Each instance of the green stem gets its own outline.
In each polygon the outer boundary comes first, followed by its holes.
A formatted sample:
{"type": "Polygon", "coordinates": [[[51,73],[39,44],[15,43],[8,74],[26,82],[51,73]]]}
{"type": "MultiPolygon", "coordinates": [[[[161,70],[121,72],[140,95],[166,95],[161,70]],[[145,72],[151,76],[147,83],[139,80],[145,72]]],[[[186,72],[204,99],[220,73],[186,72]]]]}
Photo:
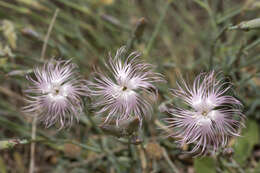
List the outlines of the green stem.
{"type": "Polygon", "coordinates": [[[127,42],[126,49],[127,54],[128,52],[128,51],[132,49],[133,45],[136,40],[141,38],[146,25],[146,21],[145,18],[140,18],[138,21],[134,30],[132,33],[132,34],[130,38],[127,42]]]}
{"type": "Polygon", "coordinates": [[[225,26],[220,32],[214,40],[211,45],[210,51],[209,62],[209,70],[212,70],[214,61],[213,60],[215,54],[215,50],[217,42],[227,30],[228,28],[228,26],[225,26]]]}
{"type": "Polygon", "coordinates": [[[9,139],[7,140],[1,140],[0,143],[0,150],[7,149],[11,149],[15,147],[17,145],[22,144],[26,144],[30,143],[30,141],[26,139],[9,139]]]}
{"type": "Polygon", "coordinates": [[[144,53],[144,55],[146,58],[149,54],[157,36],[159,32],[164,20],[166,16],[167,11],[169,7],[172,2],[172,1],[169,0],[165,5],[162,12],[158,22],[156,25],[156,27],[152,35],[150,40],[149,41],[146,49],[144,53]]]}

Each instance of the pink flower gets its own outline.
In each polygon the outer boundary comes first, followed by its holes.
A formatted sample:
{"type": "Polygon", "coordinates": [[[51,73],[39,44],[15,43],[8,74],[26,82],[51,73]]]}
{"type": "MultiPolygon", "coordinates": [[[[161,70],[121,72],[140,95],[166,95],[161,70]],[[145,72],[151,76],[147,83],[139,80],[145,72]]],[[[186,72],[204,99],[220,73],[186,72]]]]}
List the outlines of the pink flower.
{"type": "Polygon", "coordinates": [[[120,121],[129,119],[134,116],[138,117],[141,123],[143,118],[149,116],[152,111],[152,103],[156,100],[157,96],[157,89],[154,85],[154,83],[159,82],[163,80],[161,75],[152,71],[154,67],[150,64],[143,63],[140,59],[140,54],[136,52],[131,53],[126,59],[127,60],[123,61],[123,57],[125,52],[125,48],[121,47],[117,52],[114,58],[110,57],[108,64],[106,64],[108,71],[104,72],[96,71],[95,74],[94,81],[89,81],[88,83],[90,90],[90,96],[92,96],[94,100],[93,106],[99,109],[96,114],[102,114],[106,116],[105,122],[112,120],[116,120],[117,126],[120,121]]]}
{"type": "Polygon", "coordinates": [[[70,60],[69,61],[51,60],[43,65],[42,67],[38,67],[34,69],[34,76],[27,76],[27,79],[31,82],[31,86],[25,91],[28,105],[24,107],[24,112],[35,114],[48,127],[49,127],[57,122],[59,122],[62,129],[66,124],[71,125],[74,119],[78,119],[78,118],[82,111],[82,101],[80,97],[84,95],[86,90],[85,81],[81,79],[76,71],[76,65],[72,64],[70,60]]]}
{"type": "Polygon", "coordinates": [[[168,136],[179,138],[178,143],[182,146],[185,144],[194,144],[193,149],[189,152],[194,153],[200,151],[200,154],[206,153],[211,150],[215,152],[217,150],[221,147],[225,147],[231,136],[239,136],[239,129],[244,119],[244,116],[241,111],[242,104],[234,97],[226,94],[231,88],[231,85],[227,82],[223,82],[223,79],[217,80],[214,72],[207,74],[203,73],[196,77],[192,87],[188,86],[184,80],[181,81],[182,86],[178,83],[178,89],[173,90],[173,95],[183,100],[189,108],[188,109],[176,108],[169,111],[173,117],[165,119],[168,124],[168,127],[174,131],[168,136]]]}

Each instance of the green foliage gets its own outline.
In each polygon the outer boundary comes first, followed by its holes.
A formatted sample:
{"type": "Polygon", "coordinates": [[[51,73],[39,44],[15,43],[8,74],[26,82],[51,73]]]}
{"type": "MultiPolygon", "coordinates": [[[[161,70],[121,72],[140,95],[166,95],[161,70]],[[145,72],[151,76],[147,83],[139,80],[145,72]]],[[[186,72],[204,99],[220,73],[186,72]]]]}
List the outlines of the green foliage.
{"type": "Polygon", "coordinates": [[[3,173],[7,173],[5,164],[3,159],[0,155],[0,172],[3,173]]]}
{"type": "Polygon", "coordinates": [[[214,158],[210,157],[205,157],[201,158],[196,158],[194,161],[194,163],[195,173],[216,173],[216,168],[217,168],[216,164],[216,160],[214,158]]]}
{"type": "Polygon", "coordinates": [[[246,124],[246,127],[248,128],[243,129],[242,136],[241,138],[237,138],[236,142],[234,146],[234,153],[235,151],[234,159],[241,165],[245,165],[248,158],[252,153],[253,147],[257,144],[259,143],[259,128],[258,124],[254,121],[252,120],[248,120],[246,124]]]}
{"type": "MultiPolygon", "coordinates": [[[[169,88],[175,88],[179,72],[186,78],[192,81],[199,72],[212,70],[221,71],[234,86],[235,96],[244,104],[244,111],[248,119],[241,138],[236,138],[234,158],[238,165],[234,164],[231,160],[221,157],[224,172],[239,172],[248,171],[258,172],[259,166],[254,168],[255,163],[254,146],[260,144],[259,138],[260,100],[260,32],[258,28],[259,20],[250,21],[260,16],[260,6],[258,0],[167,0],[39,0],[0,0],[0,138],[2,142],[8,139],[31,139],[31,117],[21,112],[21,108],[24,104],[23,91],[28,85],[24,74],[31,73],[34,65],[39,65],[51,58],[71,59],[74,63],[78,64],[80,72],[85,79],[89,79],[94,67],[104,68],[103,62],[107,60],[108,52],[114,53],[121,45],[127,45],[130,51],[136,50],[144,53],[144,60],[155,65],[157,71],[165,76],[167,83],[159,85],[159,96],[158,103],[180,105],[180,101],[170,95],[169,88]],[[54,12],[58,8],[59,12],[48,42],[45,60],[40,59],[44,38],[46,34],[54,12]],[[250,29],[247,33],[238,29],[232,30],[231,26],[239,26],[242,21],[248,21],[242,26],[250,29]],[[137,29],[138,24],[143,27],[137,29]],[[251,167],[249,171],[245,166],[251,167]]],[[[121,137],[130,134],[137,128],[134,122],[124,125],[133,127],[131,131],[125,131],[124,127],[117,128],[103,127],[103,132],[92,123],[90,111],[81,116],[79,123],[66,130],[58,131],[56,127],[47,129],[41,125],[37,124],[36,165],[39,172],[97,172],[101,173],[108,172],[132,173],[145,172],[180,172],[196,171],[196,173],[212,173],[220,170],[221,164],[213,158],[209,157],[195,159],[182,153],[172,139],[161,138],[162,131],[157,129],[162,127],[158,120],[168,115],[158,112],[158,105],[154,105],[154,113],[150,122],[143,121],[144,127],[140,136],[134,136],[133,143],[141,139],[144,145],[130,146],[125,138],[119,139],[106,134],[112,134],[121,137]],[[158,160],[148,157],[146,143],[157,143],[160,149],[149,151],[160,156],[158,160]]],[[[30,145],[16,145],[10,150],[0,150],[0,172],[20,172],[16,164],[21,156],[26,171],[29,166],[29,158],[30,145]]],[[[88,103],[86,109],[91,110],[88,103]]]]}
{"type": "Polygon", "coordinates": [[[239,29],[247,31],[255,29],[260,29],[260,18],[258,18],[248,21],[241,22],[240,24],[230,27],[231,31],[233,29],[239,29]]]}
{"type": "Polygon", "coordinates": [[[260,163],[259,161],[255,168],[251,169],[253,168],[247,168],[246,173],[259,173],[260,171],[260,163]]]}

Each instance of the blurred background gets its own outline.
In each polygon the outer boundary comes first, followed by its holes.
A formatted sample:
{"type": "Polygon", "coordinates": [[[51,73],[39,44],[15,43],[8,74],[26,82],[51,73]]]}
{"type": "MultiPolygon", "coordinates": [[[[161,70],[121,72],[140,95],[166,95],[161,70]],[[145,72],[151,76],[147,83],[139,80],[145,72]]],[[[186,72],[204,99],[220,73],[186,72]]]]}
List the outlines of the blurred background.
{"type": "Polygon", "coordinates": [[[49,59],[56,57],[63,59],[70,59],[79,66],[79,70],[85,79],[89,79],[94,66],[103,67],[103,63],[108,57],[109,51],[113,55],[119,47],[126,45],[129,51],[137,50],[143,53],[142,59],[156,66],[156,71],[165,75],[167,83],[158,85],[159,89],[158,105],[154,105],[154,113],[151,120],[145,123],[135,144],[127,144],[124,138],[120,139],[112,135],[105,134],[91,122],[88,116],[95,116],[90,110],[81,116],[80,122],[75,124],[69,129],[58,131],[58,127],[52,127],[47,129],[39,123],[37,124],[36,143],[35,172],[40,173],[52,172],[59,173],[84,173],[88,172],[103,173],[137,173],[141,172],[166,173],[260,173],[260,143],[259,139],[260,99],[260,68],[260,30],[243,30],[239,29],[229,30],[230,26],[236,25],[244,21],[254,19],[260,16],[260,0],[109,0],[0,0],[0,141],[6,141],[11,140],[13,145],[3,146],[0,152],[0,173],[28,173],[30,158],[30,145],[32,118],[23,114],[20,109],[24,104],[22,91],[29,85],[24,76],[32,71],[34,65],[40,65],[49,59]],[[162,109],[170,103],[179,104],[179,100],[170,95],[169,88],[176,87],[177,74],[182,73],[184,77],[192,81],[198,73],[212,69],[222,72],[233,84],[236,96],[244,105],[244,112],[247,117],[246,126],[243,130],[241,138],[231,140],[226,151],[210,157],[194,158],[182,152],[188,150],[190,146],[178,148],[173,139],[166,139],[161,136],[164,124],[160,119],[169,116],[165,113],[160,113],[158,107],[162,109]],[[44,40],[55,11],[57,15],[46,46],[45,59],[41,58],[44,40]],[[139,145],[138,140],[144,141],[139,145]]]}

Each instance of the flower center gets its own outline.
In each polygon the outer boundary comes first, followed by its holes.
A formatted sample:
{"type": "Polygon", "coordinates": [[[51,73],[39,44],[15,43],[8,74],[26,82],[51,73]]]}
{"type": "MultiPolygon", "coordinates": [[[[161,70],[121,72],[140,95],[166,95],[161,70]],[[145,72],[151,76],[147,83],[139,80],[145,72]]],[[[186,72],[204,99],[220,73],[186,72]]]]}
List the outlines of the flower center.
{"type": "Polygon", "coordinates": [[[55,85],[52,87],[52,91],[51,89],[50,94],[54,97],[66,97],[67,96],[66,87],[65,86],[55,85]]]}
{"type": "Polygon", "coordinates": [[[126,88],[128,87],[124,86],[122,87],[122,91],[124,91],[128,89],[126,88]]]}
{"type": "Polygon", "coordinates": [[[55,96],[59,95],[60,93],[60,86],[56,85],[53,86],[52,94],[55,96]]]}
{"type": "Polygon", "coordinates": [[[203,116],[207,116],[208,112],[208,111],[203,110],[202,113],[203,116]]]}
{"type": "Polygon", "coordinates": [[[56,88],[54,94],[57,95],[59,94],[59,90],[57,89],[56,88]]]}

